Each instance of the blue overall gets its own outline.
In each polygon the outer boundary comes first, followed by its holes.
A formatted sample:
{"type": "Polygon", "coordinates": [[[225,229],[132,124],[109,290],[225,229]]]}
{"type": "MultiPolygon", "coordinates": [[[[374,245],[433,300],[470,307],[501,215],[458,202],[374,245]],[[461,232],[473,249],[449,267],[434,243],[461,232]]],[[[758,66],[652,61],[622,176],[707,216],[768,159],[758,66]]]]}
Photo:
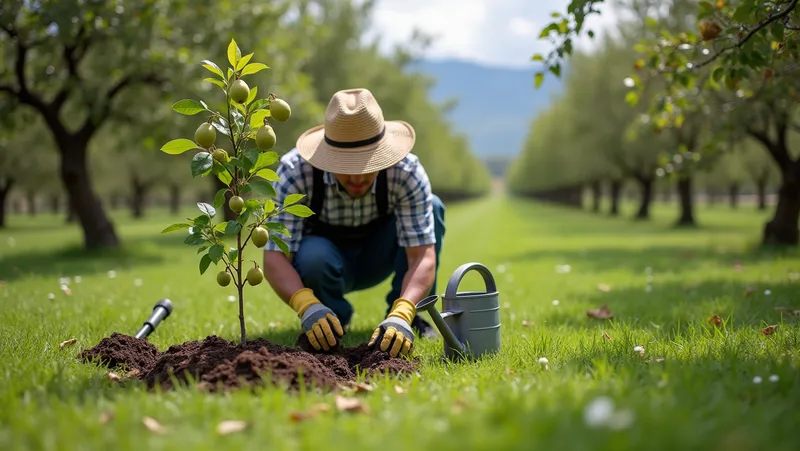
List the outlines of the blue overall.
{"type": "MultiPolygon", "coordinates": [[[[306,219],[308,227],[292,262],[305,287],[312,289],[319,300],[336,314],[343,326],[349,325],[355,309],[345,298],[345,294],[377,286],[394,272],[391,288],[385,299],[388,313],[392,304],[401,294],[403,280],[408,268],[405,250],[398,245],[395,214],[388,212],[388,199],[387,178],[385,170],[378,173],[376,180],[376,194],[379,217],[370,223],[357,227],[336,226],[320,221],[316,214],[306,219]]],[[[445,208],[438,196],[433,195],[436,266],[438,271],[443,238],[445,230],[444,221],[445,208]]],[[[320,212],[324,200],[325,188],[322,171],[315,168],[310,208],[316,212],[320,212]]],[[[429,294],[436,293],[436,278],[434,283],[429,294]]]]}

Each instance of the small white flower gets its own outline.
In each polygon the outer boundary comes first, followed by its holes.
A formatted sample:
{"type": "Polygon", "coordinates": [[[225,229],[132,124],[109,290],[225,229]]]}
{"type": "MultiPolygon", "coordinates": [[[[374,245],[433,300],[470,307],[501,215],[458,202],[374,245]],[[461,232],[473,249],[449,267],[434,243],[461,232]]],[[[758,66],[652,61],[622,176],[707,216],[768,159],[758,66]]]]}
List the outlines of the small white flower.
{"type": "Polygon", "coordinates": [[[553,300],[552,303],[552,305],[556,306],[559,305],[559,300],[553,300]]]}
{"type": "Polygon", "coordinates": [[[107,274],[109,278],[115,278],[116,276],[116,271],[114,270],[109,270],[107,274]]]}
{"type": "Polygon", "coordinates": [[[60,286],[60,290],[63,291],[67,291],[69,288],[67,284],[63,283],[60,286]]]}
{"type": "Polygon", "coordinates": [[[549,361],[548,359],[544,357],[540,357],[538,360],[538,363],[541,364],[545,364],[549,363],[549,361]]]}
{"type": "Polygon", "coordinates": [[[81,283],[82,277],[80,276],[75,276],[74,279],[75,283],[81,283]]]}
{"type": "Polygon", "coordinates": [[[778,381],[779,380],[779,376],[774,374],[770,376],[769,380],[774,383],[778,381]]]}
{"type": "Polygon", "coordinates": [[[55,294],[53,293],[49,293],[48,295],[48,299],[55,299],[55,294]]]}
{"type": "Polygon", "coordinates": [[[230,302],[234,302],[236,301],[236,297],[232,295],[229,295],[227,299],[229,303],[230,302]]]}
{"type": "Polygon", "coordinates": [[[765,290],[764,294],[767,296],[771,295],[771,290],[767,289],[768,290],[765,290]]]}
{"type": "Polygon", "coordinates": [[[627,87],[631,88],[635,86],[635,83],[633,79],[629,77],[626,77],[623,81],[624,85],[627,87]]]}
{"type": "Polygon", "coordinates": [[[762,382],[762,378],[759,376],[755,376],[753,379],[753,383],[756,384],[760,384],[762,382]]]}
{"type": "Polygon", "coordinates": [[[137,278],[137,279],[134,280],[134,285],[138,287],[142,286],[143,282],[142,279],[137,278]]]}
{"type": "Polygon", "coordinates": [[[498,264],[497,270],[499,273],[503,273],[507,270],[506,269],[505,265],[501,265],[503,264],[499,265],[498,264]]]}
{"type": "Polygon", "coordinates": [[[69,284],[70,282],[70,278],[68,277],[62,277],[59,279],[59,283],[63,285],[69,284]]]}
{"type": "Polygon", "coordinates": [[[614,408],[613,402],[610,397],[601,396],[589,403],[584,410],[584,420],[588,427],[597,427],[606,424],[613,414],[614,408]]]}

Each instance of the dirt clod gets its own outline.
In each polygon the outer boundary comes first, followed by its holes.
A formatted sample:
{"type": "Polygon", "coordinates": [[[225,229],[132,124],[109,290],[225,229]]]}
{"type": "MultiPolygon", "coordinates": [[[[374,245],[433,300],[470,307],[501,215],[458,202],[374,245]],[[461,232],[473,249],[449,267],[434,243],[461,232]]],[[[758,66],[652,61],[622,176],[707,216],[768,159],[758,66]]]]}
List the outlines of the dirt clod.
{"type": "Polygon", "coordinates": [[[367,378],[386,373],[394,375],[413,373],[418,369],[415,361],[392,357],[378,350],[370,350],[365,343],[354,347],[338,347],[325,353],[313,350],[304,334],[300,335],[294,347],[281,346],[262,339],[237,344],[212,335],[200,341],[191,341],[169,347],[166,351],[162,352],[146,340],[118,333],[114,333],[91,348],[81,352],[78,357],[86,362],[92,362],[112,369],[119,368],[129,371],[129,375],[145,382],[149,388],[172,389],[175,383],[188,386],[189,380],[210,391],[256,386],[271,383],[295,390],[303,385],[309,388],[320,388],[332,390],[352,382],[363,372],[367,378]]]}

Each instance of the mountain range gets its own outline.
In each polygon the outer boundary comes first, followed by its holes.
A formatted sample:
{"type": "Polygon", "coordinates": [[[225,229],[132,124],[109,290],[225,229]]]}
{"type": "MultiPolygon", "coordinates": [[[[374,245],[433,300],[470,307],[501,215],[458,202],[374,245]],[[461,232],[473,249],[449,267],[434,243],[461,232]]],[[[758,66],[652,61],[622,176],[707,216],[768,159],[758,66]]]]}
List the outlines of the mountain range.
{"type": "Polygon", "coordinates": [[[455,106],[447,115],[456,130],[467,135],[473,152],[483,160],[506,160],[518,154],[528,134],[532,118],[550,103],[552,95],[560,91],[562,83],[551,75],[545,76],[545,81],[539,89],[534,88],[535,67],[523,69],[486,66],[470,62],[452,60],[421,60],[415,63],[411,69],[433,77],[436,81],[429,94],[436,103],[455,101],[455,106]]]}

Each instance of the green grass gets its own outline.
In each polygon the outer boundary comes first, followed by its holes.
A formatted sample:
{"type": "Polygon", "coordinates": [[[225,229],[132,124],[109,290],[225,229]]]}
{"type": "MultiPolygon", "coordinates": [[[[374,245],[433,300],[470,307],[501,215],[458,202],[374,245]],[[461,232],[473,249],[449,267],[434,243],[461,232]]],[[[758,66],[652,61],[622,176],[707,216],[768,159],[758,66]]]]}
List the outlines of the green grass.
{"type": "MultiPolygon", "coordinates": [[[[333,395],[310,392],[292,395],[273,388],[211,396],[186,389],[165,393],[149,393],[138,383],[120,387],[104,379],[104,371],[76,362],[75,354],[115,331],[133,334],[159,298],[168,297],[176,303],[175,312],[150,339],[159,348],[213,334],[238,340],[237,306],[226,299],[233,291],[215,286],[212,271],[200,277],[193,248],[183,245],[181,235],[158,235],[174,219],[154,209],[147,221],[127,224],[127,212],[114,213],[125,247],[120,251],[88,256],[79,250],[80,234],[57,217],[10,217],[10,226],[0,236],[0,324],[0,449],[320,449],[394,449],[407,451],[422,446],[449,449],[692,449],[715,450],[796,449],[797,406],[800,402],[797,318],[775,310],[775,306],[799,307],[800,253],[779,254],[753,250],[767,215],[744,207],[734,213],[723,206],[698,210],[699,230],[672,230],[675,207],[655,204],[653,221],[645,223],[496,197],[449,207],[438,292],[442,292],[451,272],[463,262],[478,261],[492,269],[500,290],[503,346],[499,354],[474,363],[442,363],[440,340],[416,343],[422,364],[418,377],[379,381],[375,391],[360,396],[372,411],[365,415],[330,411],[308,422],[292,423],[289,414],[323,402],[333,405],[333,395]],[[587,424],[583,411],[594,398],[609,396],[633,421],[618,429],[587,424]],[[248,430],[223,437],[215,432],[216,424],[228,419],[249,421],[248,430]],[[610,322],[587,318],[586,311],[606,303],[615,316],[610,322]],[[141,424],[144,416],[154,417],[168,429],[163,435],[150,432],[141,424]],[[59,291],[59,277],[72,277],[70,297],[59,291]],[[706,320],[716,313],[726,321],[718,330],[706,320]],[[764,337],[759,331],[769,324],[779,325],[774,335],[764,337]],[[101,425],[98,415],[113,411],[114,419],[101,425]],[[73,337],[76,345],[59,351],[58,344],[73,337]],[[570,265],[570,273],[557,273],[557,265],[570,265]],[[611,285],[610,293],[597,290],[600,283],[611,285]],[[395,394],[395,384],[407,389],[404,395],[395,394]],[[634,346],[644,346],[644,357],[634,351],[634,346]]],[[[263,285],[247,289],[246,315],[249,334],[289,344],[299,331],[296,316],[263,285]]],[[[365,339],[382,317],[387,280],[381,287],[351,295],[357,313],[348,345],[365,339]]],[[[473,272],[464,277],[461,290],[482,289],[480,276],[473,272]]]]}

